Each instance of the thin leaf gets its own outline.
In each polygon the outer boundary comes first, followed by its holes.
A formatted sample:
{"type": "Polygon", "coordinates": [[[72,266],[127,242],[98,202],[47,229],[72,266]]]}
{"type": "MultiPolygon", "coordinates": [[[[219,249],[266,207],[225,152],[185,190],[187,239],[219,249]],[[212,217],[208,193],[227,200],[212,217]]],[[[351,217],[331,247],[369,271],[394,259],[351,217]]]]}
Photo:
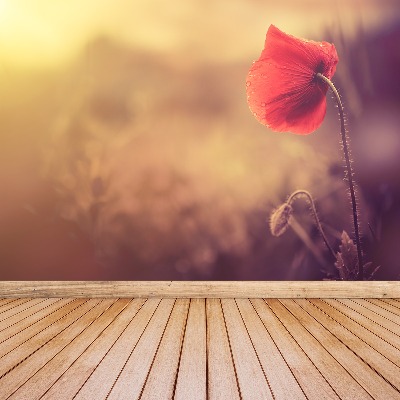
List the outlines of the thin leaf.
{"type": "Polygon", "coordinates": [[[348,235],[344,230],[341,237],[341,243],[339,246],[339,251],[336,256],[337,260],[335,263],[335,265],[339,272],[339,275],[342,280],[348,280],[356,278],[358,269],[358,265],[357,248],[352,239],[348,235]]]}

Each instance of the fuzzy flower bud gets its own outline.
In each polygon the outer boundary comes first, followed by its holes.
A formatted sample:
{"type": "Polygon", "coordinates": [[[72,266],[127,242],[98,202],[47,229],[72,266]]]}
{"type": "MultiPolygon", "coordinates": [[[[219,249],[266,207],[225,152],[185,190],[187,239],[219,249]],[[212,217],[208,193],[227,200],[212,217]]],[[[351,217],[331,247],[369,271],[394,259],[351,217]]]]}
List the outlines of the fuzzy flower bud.
{"type": "Polygon", "coordinates": [[[272,235],[278,237],[282,235],[287,229],[289,227],[290,219],[293,213],[293,209],[290,204],[284,203],[279,207],[271,214],[270,221],[270,228],[272,235]]]}

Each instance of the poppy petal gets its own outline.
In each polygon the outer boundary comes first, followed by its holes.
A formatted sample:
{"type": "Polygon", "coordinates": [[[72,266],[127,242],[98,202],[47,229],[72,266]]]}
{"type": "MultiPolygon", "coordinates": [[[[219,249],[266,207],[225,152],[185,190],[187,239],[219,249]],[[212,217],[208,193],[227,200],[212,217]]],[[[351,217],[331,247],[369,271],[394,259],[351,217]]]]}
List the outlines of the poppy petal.
{"type": "Polygon", "coordinates": [[[307,41],[303,39],[298,39],[282,32],[272,24],[267,33],[264,49],[259,59],[254,62],[247,77],[247,96],[249,107],[258,121],[276,131],[281,132],[289,131],[298,134],[309,134],[318,128],[322,123],[326,110],[326,100],[327,84],[315,79],[315,74],[319,72],[330,78],[334,74],[338,58],[334,45],[324,42],[307,41]]]}

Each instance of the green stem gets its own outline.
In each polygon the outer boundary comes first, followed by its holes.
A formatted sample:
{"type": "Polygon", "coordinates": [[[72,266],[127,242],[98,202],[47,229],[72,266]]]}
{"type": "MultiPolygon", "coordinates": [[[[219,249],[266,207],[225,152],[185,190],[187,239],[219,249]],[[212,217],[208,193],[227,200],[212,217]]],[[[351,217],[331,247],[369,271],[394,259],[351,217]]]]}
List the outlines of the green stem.
{"type": "Polygon", "coordinates": [[[317,213],[314,201],[311,195],[308,191],[304,190],[297,190],[291,194],[286,203],[290,205],[294,198],[301,196],[305,196],[308,200],[311,206],[311,210],[315,219],[317,227],[328,249],[334,258],[335,259],[336,259],[336,255],[333,249],[329,243],[327,238],[324,232],[317,213]]]}
{"type": "Polygon", "coordinates": [[[364,280],[364,275],[362,259],[362,254],[360,237],[357,205],[355,193],[355,183],[353,177],[353,172],[349,153],[349,149],[345,125],[343,106],[338,91],[330,79],[319,73],[315,76],[325,82],[331,89],[335,97],[338,107],[341,126],[341,137],[343,148],[346,165],[346,172],[349,184],[352,207],[353,220],[355,237],[356,241],[358,261],[358,280],[364,280]]]}

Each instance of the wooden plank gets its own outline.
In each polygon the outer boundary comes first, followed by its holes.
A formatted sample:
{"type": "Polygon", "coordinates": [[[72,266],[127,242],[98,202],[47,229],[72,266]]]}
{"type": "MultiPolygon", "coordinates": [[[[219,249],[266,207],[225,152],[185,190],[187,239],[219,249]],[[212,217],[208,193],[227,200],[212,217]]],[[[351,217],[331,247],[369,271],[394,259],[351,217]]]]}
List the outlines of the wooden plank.
{"type": "Polygon", "coordinates": [[[246,399],[273,399],[269,384],[247,332],[234,299],[222,299],[221,302],[233,359],[240,391],[242,397],[246,399]]]}
{"type": "Polygon", "coordinates": [[[149,299],[135,316],[129,324],[127,328],[112,346],[105,356],[83,384],[80,383],[74,388],[75,394],[73,398],[78,400],[97,399],[105,399],[118,379],[125,365],[136,348],[145,331],[153,317],[158,318],[165,309],[166,303],[159,309],[160,299],[149,299]]]}
{"type": "MultiPolygon", "coordinates": [[[[380,376],[367,364],[361,359],[344,343],[335,336],[322,324],[321,320],[310,314],[307,309],[307,304],[302,305],[308,301],[297,300],[293,301],[285,300],[281,300],[282,303],[294,316],[318,341],[359,384],[374,398],[380,398],[380,397],[397,399],[398,392],[380,376]]],[[[326,370],[325,374],[328,380],[332,376],[326,370]]],[[[309,303],[308,306],[315,307],[309,303]]]]}
{"type": "Polygon", "coordinates": [[[222,299],[192,299],[179,299],[121,300],[111,299],[29,299],[6,302],[5,307],[15,304],[0,316],[6,317],[0,325],[0,379],[0,399],[100,399],[133,398],[150,399],[167,398],[199,400],[265,398],[321,399],[325,398],[362,399],[375,398],[400,399],[400,323],[396,323],[400,315],[400,301],[392,299],[280,299],[222,299]]]}
{"type": "Polygon", "coordinates": [[[125,398],[127,393],[129,393],[129,397],[134,399],[139,398],[149,372],[171,315],[175,300],[171,299],[162,299],[158,308],[135,348],[134,348],[111,390],[108,395],[107,399],[112,400],[125,398]]]}
{"type": "MultiPolygon", "coordinates": [[[[93,300],[87,301],[88,309],[82,314],[76,318],[64,329],[50,340],[42,347],[30,355],[28,359],[15,365],[15,367],[8,371],[1,381],[2,387],[2,395],[6,398],[11,395],[25,382],[61,351],[92,322],[115,300],[111,299],[107,300],[93,300]]],[[[81,307],[83,312],[84,306],[81,307]]]]}
{"type": "Polygon", "coordinates": [[[32,400],[42,398],[43,394],[52,386],[63,373],[67,371],[74,362],[86,349],[104,330],[106,326],[120,314],[130,301],[127,299],[121,299],[111,304],[104,304],[99,315],[88,324],[81,333],[76,336],[57,354],[33,375],[21,386],[14,392],[11,398],[20,399],[28,398],[32,400]]]}
{"type": "MultiPolygon", "coordinates": [[[[34,353],[59,334],[67,326],[73,322],[78,318],[88,309],[92,308],[93,304],[97,304],[98,300],[94,303],[87,300],[81,300],[81,302],[76,304],[67,314],[62,314],[59,319],[49,325],[44,329],[38,332],[37,334],[27,338],[22,343],[15,347],[6,348],[6,353],[0,358],[0,376],[7,373],[7,371],[11,369],[16,365],[28,359],[34,353]]],[[[14,345],[14,336],[10,341],[10,345],[14,345]]]]}
{"type": "Polygon", "coordinates": [[[341,399],[356,400],[371,399],[371,397],[337,360],[324,346],[328,342],[332,340],[331,335],[314,320],[291,300],[284,300],[280,301],[271,299],[268,303],[282,323],[302,348],[310,359],[318,369],[335,392],[341,399]],[[310,324],[313,324],[313,329],[308,329],[310,324]]]}
{"type": "Polygon", "coordinates": [[[364,305],[368,308],[372,309],[379,314],[384,316],[389,319],[398,324],[400,324],[400,313],[398,308],[390,303],[385,301],[381,301],[377,299],[370,299],[363,301],[364,305]]]}
{"type": "Polygon", "coordinates": [[[140,299],[133,299],[122,312],[113,319],[106,323],[104,329],[99,336],[90,344],[88,348],[83,351],[76,360],[57,380],[47,391],[43,393],[42,400],[49,400],[53,399],[62,400],[69,400],[73,398],[78,391],[90,377],[127,328],[143,305],[146,300],[140,299]]]}
{"type": "Polygon", "coordinates": [[[267,327],[264,326],[251,303],[248,299],[237,299],[236,302],[243,321],[248,332],[262,367],[269,381],[273,395],[275,400],[283,399],[301,399],[306,398],[301,388],[285,360],[268,332],[267,327]]]}
{"type": "Polygon", "coordinates": [[[208,386],[208,399],[213,400],[239,400],[240,397],[238,385],[229,343],[220,299],[206,299],[206,306],[207,328],[207,358],[208,372],[207,376],[208,386]]]}
{"type": "Polygon", "coordinates": [[[316,299],[310,299],[310,302],[315,305],[332,319],[344,327],[387,359],[399,367],[400,357],[400,351],[387,341],[384,340],[363,326],[359,324],[347,315],[341,312],[322,300],[316,299]]]}
{"type": "Polygon", "coordinates": [[[312,400],[333,399],[338,399],[338,397],[332,388],[301,347],[300,345],[293,337],[272,310],[269,305],[265,303],[263,299],[255,299],[251,301],[255,309],[261,320],[276,344],[280,352],[286,361],[294,376],[308,399],[312,400]]]}
{"type": "Polygon", "coordinates": [[[33,299],[27,304],[20,305],[11,315],[4,316],[6,317],[0,321],[0,335],[6,329],[17,324],[21,326],[22,321],[29,319],[29,323],[33,322],[32,321],[32,317],[37,313],[43,310],[48,307],[52,304],[57,303],[60,299],[33,299]]]}
{"type": "MultiPolygon", "coordinates": [[[[387,382],[386,382],[371,370],[370,374],[370,378],[366,381],[367,372],[359,374],[361,367],[356,367],[356,363],[351,363],[347,370],[351,373],[358,373],[357,380],[372,396],[376,398],[379,392],[381,397],[383,392],[390,390],[385,383],[390,382],[396,388],[391,395],[384,396],[383,398],[400,399],[400,369],[389,360],[370,346],[344,326],[341,324],[346,322],[341,320],[337,321],[322,311],[315,305],[306,299],[302,299],[295,301],[305,310],[336,337],[342,343],[358,356],[358,359],[363,361],[367,365],[371,367],[381,375],[387,382]],[[380,390],[376,393],[371,392],[376,390],[380,383],[380,390]],[[373,387],[367,387],[367,385],[371,386],[371,379],[373,383],[373,387]]],[[[342,365],[349,360],[350,354],[340,361],[342,365]]],[[[339,342],[335,349],[338,359],[338,353],[339,342]]]]}
{"type": "Polygon", "coordinates": [[[6,356],[18,348],[20,349],[24,346],[30,346],[33,341],[40,340],[40,337],[45,334],[45,330],[54,328],[54,325],[75,309],[79,307],[87,301],[87,299],[70,299],[61,300],[61,304],[51,312],[47,314],[44,312],[41,318],[29,325],[25,325],[21,328],[16,325],[12,327],[14,330],[7,335],[3,331],[0,335],[0,366],[5,356],[6,356]]]}
{"type": "Polygon", "coordinates": [[[372,304],[372,308],[368,306],[367,302],[360,299],[362,301],[355,301],[355,299],[341,299],[342,302],[358,312],[359,313],[367,317],[373,319],[377,323],[381,325],[392,332],[397,335],[400,331],[400,325],[396,321],[395,315],[386,314],[384,309],[380,310],[378,306],[372,304]]]}
{"type": "MultiPolygon", "coordinates": [[[[22,304],[26,304],[27,303],[32,299],[28,298],[17,298],[15,299],[10,300],[12,301],[7,301],[0,309],[0,317],[6,312],[7,312],[22,304]]],[[[1,283],[0,281],[0,285],[1,287],[1,283]]],[[[11,299],[7,299],[5,300],[9,300],[11,299]]]]}
{"type": "Polygon", "coordinates": [[[144,386],[140,399],[143,400],[157,400],[162,398],[169,399],[175,398],[174,393],[175,385],[178,371],[181,352],[186,326],[190,300],[188,299],[177,299],[161,341],[156,353],[154,360],[144,386]]]}
{"type": "Polygon", "coordinates": [[[32,306],[51,300],[49,299],[38,298],[36,299],[27,299],[28,301],[18,305],[17,306],[6,311],[0,313],[0,327],[3,327],[3,322],[15,315],[16,315],[22,312],[22,311],[32,307],[32,306]]]}
{"type": "MultiPolygon", "coordinates": [[[[13,340],[14,345],[21,343],[41,330],[48,326],[48,324],[55,321],[58,315],[63,315],[65,311],[69,309],[69,305],[80,304],[87,300],[79,299],[61,299],[49,304],[43,309],[35,314],[30,316],[20,324],[11,325],[0,332],[0,358],[4,354],[1,350],[3,344],[9,340],[13,340]]],[[[11,344],[6,343],[7,348],[9,348],[11,344]]]]}
{"type": "Polygon", "coordinates": [[[174,400],[205,400],[207,397],[207,384],[206,380],[207,376],[207,334],[206,311],[205,299],[192,299],[190,303],[189,313],[186,328],[178,374],[174,400]]]}
{"type": "MultiPolygon", "coordinates": [[[[385,301],[382,301],[383,303],[390,304],[396,308],[400,311],[400,303],[399,299],[395,299],[391,298],[392,299],[385,299],[385,301]]],[[[395,314],[399,315],[399,311],[397,311],[396,309],[395,314]]],[[[384,299],[379,299],[382,300],[384,299]]]]}
{"type": "Polygon", "coordinates": [[[356,302],[352,299],[337,299],[336,301],[346,306],[350,309],[353,310],[362,316],[372,321],[376,324],[380,326],[384,330],[391,332],[397,336],[400,331],[400,325],[393,322],[382,316],[377,314],[364,306],[364,302],[356,302]]]}
{"type": "Polygon", "coordinates": [[[172,298],[322,298],[400,298],[400,285],[393,281],[365,281],[361,282],[341,281],[310,281],[306,282],[298,281],[197,281],[22,281],[2,281],[0,285],[0,297],[95,297],[106,298],[110,297],[119,298],[149,298],[153,297],[172,298]]]}
{"type": "MultiPolygon", "coordinates": [[[[129,300],[125,299],[121,299],[113,302],[109,301],[103,302],[102,307],[98,312],[96,319],[91,319],[84,329],[73,338],[64,348],[45,364],[21,386],[16,390],[10,398],[21,399],[29,398],[30,399],[40,399],[43,395],[57,380],[74,362],[85,350],[101,333],[110,321],[114,319],[126,306],[129,300]]],[[[78,321],[82,325],[84,321],[78,321]]]]}
{"type": "Polygon", "coordinates": [[[17,300],[16,298],[1,298],[0,301],[0,309],[9,303],[13,302],[17,300]]]}
{"type": "MultiPolygon", "coordinates": [[[[325,302],[339,311],[359,324],[364,328],[368,330],[378,337],[382,340],[388,343],[396,349],[394,350],[400,351],[400,336],[396,334],[396,330],[392,331],[385,326],[381,324],[377,321],[373,319],[374,314],[371,313],[366,315],[358,312],[341,301],[332,299],[324,299],[325,302]]],[[[400,326],[397,326],[397,333],[400,333],[400,326]]],[[[398,363],[400,360],[398,359],[395,363],[398,363]]],[[[365,311],[365,308],[360,311],[365,311]]]]}

